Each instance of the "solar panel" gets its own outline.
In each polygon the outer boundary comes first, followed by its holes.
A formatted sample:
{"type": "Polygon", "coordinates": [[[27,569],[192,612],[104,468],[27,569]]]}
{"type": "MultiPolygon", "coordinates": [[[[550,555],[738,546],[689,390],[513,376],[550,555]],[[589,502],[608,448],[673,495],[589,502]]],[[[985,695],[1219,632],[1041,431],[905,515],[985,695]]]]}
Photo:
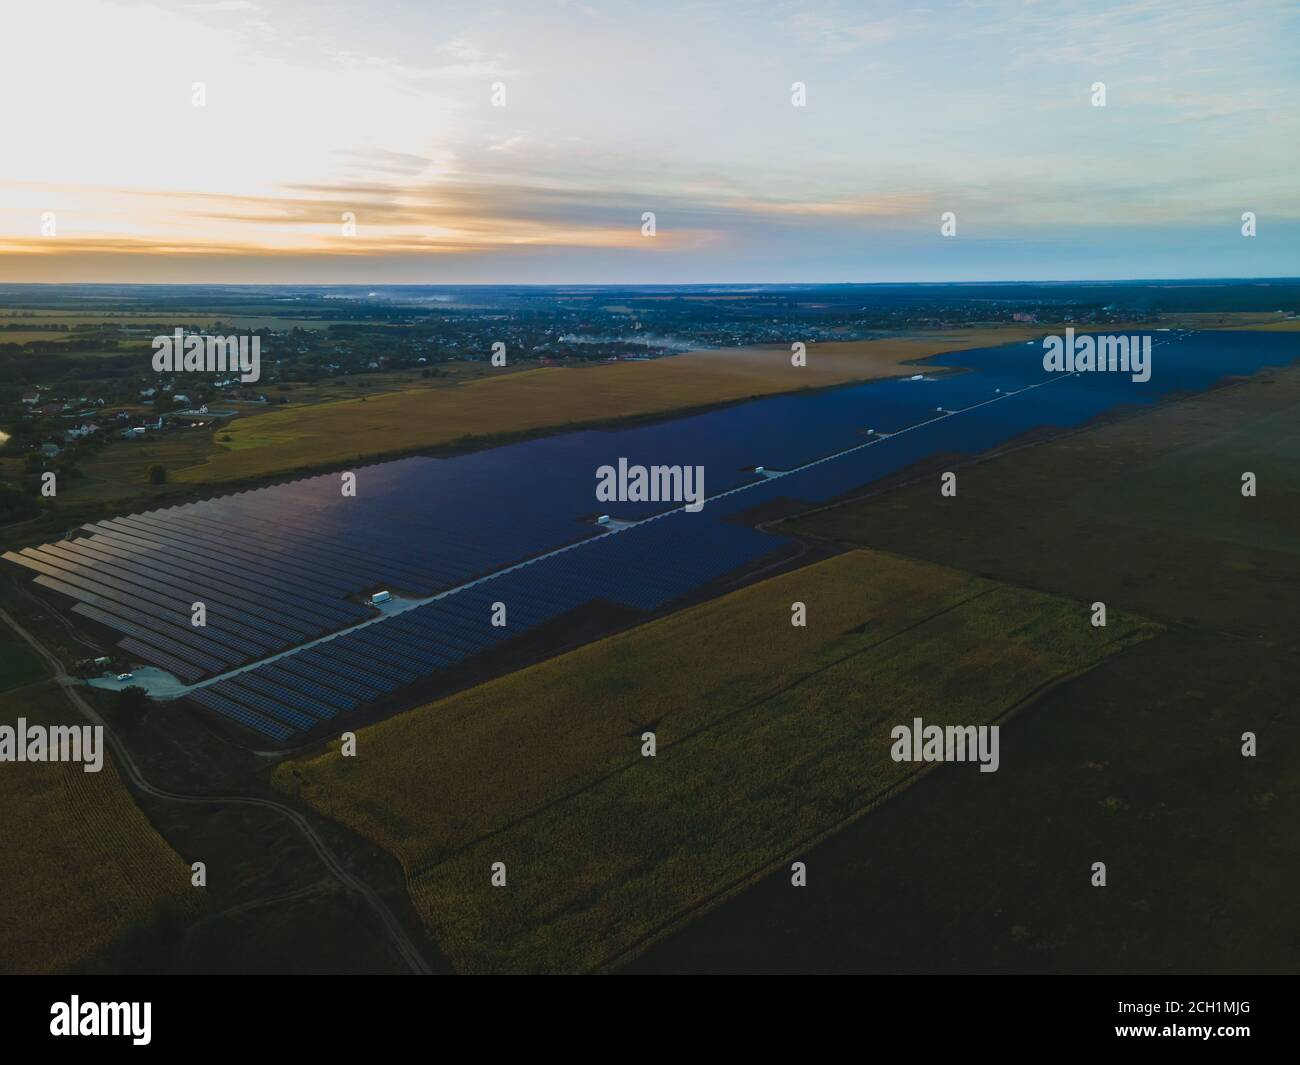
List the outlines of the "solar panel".
{"type": "Polygon", "coordinates": [[[284,741],[292,735],[294,730],[280,722],[271,719],[208,689],[200,689],[190,693],[188,698],[200,705],[242,725],[278,741],[284,741]]]}
{"type": "Polygon", "coordinates": [[[147,664],[159,667],[171,673],[186,683],[190,683],[204,676],[205,670],[133,637],[126,637],[119,641],[117,645],[125,654],[138,658],[147,664]]]}
{"type": "MultiPolygon", "coordinates": [[[[947,357],[970,372],[923,382],[884,380],[823,392],[773,397],[653,424],[566,433],[447,458],[417,456],[356,467],[358,496],[342,497],[337,471],[88,524],[76,538],[4,555],[35,574],[39,585],[75,601],[74,611],[120,633],[122,649],[184,679],[256,663],[283,649],[290,653],[236,675],[228,687],[204,695],[213,710],[281,730],[297,730],[267,707],[315,718],[330,711],[339,713],[534,629],[597,599],[651,612],[788,548],[790,542],[726,519],[781,496],[821,504],[939,451],[979,451],[1044,422],[1072,426],[1132,395],[1132,390],[1070,378],[991,406],[975,406],[997,388],[1042,382],[1041,367],[1026,366],[1023,351],[992,349],[947,357]],[[579,520],[605,507],[594,498],[595,469],[622,457],[633,463],[705,466],[710,497],[701,513],[685,513],[667,501],[609,504],[615,519],[652,519],[617,532],[579,520]],[[341,631],[376,616],[359,598],[377,588],[437,599],[353,631],[341,631]],[[189,610],[196,599],[208,606],[207,628],[191,627],[189,610]],[[491,604],[506,603],[508,627],[490,625],[491,604]],[[768,480],[753,472],[757,463],[792,471],[768,480]],[[936,405],[965,408],[960,417],[936,416],[936,405]],[[892,435],[872,440],[863,433],[868,424],[892,435]],[[302,643],[335,633],[321,644],[297,651],[302,643]]],[[[1189,357],[1188,369],[1171,374],[1160,390],[1211,383],[1222,359],[1189,357]]],[[[1260,345],[1243,356],[1242,369],[1290,359],[1290,349],[1260,345]]]]}

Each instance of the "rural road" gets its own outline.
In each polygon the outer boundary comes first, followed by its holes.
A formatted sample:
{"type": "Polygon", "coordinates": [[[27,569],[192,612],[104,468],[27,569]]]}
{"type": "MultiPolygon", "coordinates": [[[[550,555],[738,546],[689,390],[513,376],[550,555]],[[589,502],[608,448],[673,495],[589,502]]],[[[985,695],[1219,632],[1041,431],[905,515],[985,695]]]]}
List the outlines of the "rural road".
{"type": "Polygon", "coordinates": [[[222,804],[258,807],[274,811],[290,821],[303,835],[329,872],[348,890],[360,897],[378,918],[394,948],[414,973],[428,975],[431,971],[421,954],[390,909],[373,889],[344,866],[309,821],[292,807],[269,799],[253,796],[225,795],[198,796],[175,793],[156,787],[144,777],[124,746],[106,722],[78,691],[76,680],[65,671],[61,662],[6,611],[0,608],[0,618],[37,651],[50,667],[55,679],[74,708],[95,725],[101,726],[121,770],[137,790],[160,800],[197,805],[222,804]]]}

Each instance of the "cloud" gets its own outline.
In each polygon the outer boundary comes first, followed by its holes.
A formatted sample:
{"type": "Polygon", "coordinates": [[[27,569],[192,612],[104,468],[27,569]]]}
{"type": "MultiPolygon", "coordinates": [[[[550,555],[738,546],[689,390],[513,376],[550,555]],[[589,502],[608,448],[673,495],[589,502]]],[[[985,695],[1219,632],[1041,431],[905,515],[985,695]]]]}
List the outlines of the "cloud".
{"type": "Polygon", "coordinates": [[[1300,73],[1292,60],[1300,17],[1280,0],[1246,0],[1230,9],[1204,0],[1149,0],[1091,5],[963,0],[923,9],[902,1],[873,4],[772,0],[741,11],[732,3],[635,3],[586,11],[581,4],[426,5],[376,0],[367,9],[284,0],[274,5],[66,0],[6,10],[7,38],[58,45],[59,76],[50,76],[47,47],[13,48],[0,68],[0,93],[21,105],[6,111],[7,166],[0,173],[0,241],[24,263],[97,263],[111,281],[114,250],[138,277],[150,255],[165,281],[169,258],[251,264],[259,255],[289,271],[312,259],[366,262],[500,261],[568,280],[571,271],[653,260],[724,279],[758,269],[876,267],[886,247],[901,264],[996,262],[999,247],[1036,247],[1090,226],[1130,230],[1133,264],[1175,227],[1214,227],[1250,208],[1276,224],[1295,218],[1294,176],[1300,169],[1300,73]],[[940,210],[958,211],[964,251],[930,242],[940,210]],[[59,240],[39,241],[39,219],[48,210],[59,215],[59,240]],[[789,84],[807,81],[809,107],[791,107],[789,84]],[[491,107],[490,84],[508,81],[509,107],[491,107]],[[1108,107],[1089,106],[1091,81],[1107,82],[1108,107]],[[639,237],[642,211],[659,216],[655,241],[639,237]],[[339,237],[342,212],[357,214],[360,237],[339,237]],[[206,107],[191,106],[194,81],[205,84],[206,107]]]}

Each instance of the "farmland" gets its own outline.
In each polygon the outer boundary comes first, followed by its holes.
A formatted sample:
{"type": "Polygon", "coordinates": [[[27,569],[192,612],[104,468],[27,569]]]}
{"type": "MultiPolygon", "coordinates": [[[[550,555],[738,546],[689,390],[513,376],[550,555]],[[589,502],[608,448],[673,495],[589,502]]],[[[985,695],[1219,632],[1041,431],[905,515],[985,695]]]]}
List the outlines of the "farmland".
{"type": "Polygon", "coordinates": [[[322,466],[390,453],[488,441],[500,437],[710,406],[758,396],[900,374],[907,362],[931,355],[1028,337],[1040,331],[1027,328],[1000,327],[954,331],[917,338],[810,345],[807,367],[792,367],[788,346],[695,352],[651,361],[537,369],[471,381],[455,389],[417,389],[309,406],[297,405],[237,421],[223,434],[231,439],[217,446],[204,463],[177,471],[176,481],[206,483],[259,477],[301,467],[322,466]]]}
{"type": "Polygon", "coordinates": [[[0,692],[8,691],[40,680],[44,675],[42,664],[27,644],[19,639],[9,629],[2,629],[0,633],[0,692]]]}
{"type": "MultiPolygon", "coordinates": [[[[380,888],[435,968],[469,972],[749,969],[984,970],[1295,969],[1285,855],[1294,850],[1296,731],[1284,713],[1294,695],[1300,373],[1266,369],[1253,378],[1058,434],[1052,418],[988,457],[933,451],[930,465],[897,469],[861,501],[824,506],[864,478],[801,495],[794,479],[772,486],[789,494],[747,511],[739,523],[806,542],[818,563],[679,612],[570,652],[645,616],[608,597],[552,620],[501,655],[416,679],[308,736],[361,733],[355,760],[319,746],[271,756],[184,703],[134,709],[92,692],[151,776],[184,791],[218,786],[288,799],[324,829],[352,867],[380,888]],[[932,725],[1006,723],[1000,772],[893,762],[889,729],[919,716],[932,725]],[[1090,894],[1076,876],[1094,855],[1111,862],[1117,891],[1090,894]],[[1243,765],[1236,745],[1248,728],[1268,738],[1260,758],[1243,765]],[[958,469],[961,493],[940,497],[932,469],[958,469]],[[809,861],[813,891],[791,891],[791,861],[809,861]],[[1109,604],[1109,627],[1091,628],[1088,603],[1109,604]],[[790,626],[791,603],[808,604],[808,628],[790,626]],[[1240,475],[1258,474],[1259,497],[1241,497],[1240,475]],[[494,862],[509,868],[508,886],[490,885],[494,862]],[[1212,929],[1205,943],[1188,943],[1186,927],[1212,929]],[[641,751],[648,730],[659,746],[653,759],[641,751]]],[[[455,451],[574,425],[607,426],[746,396],[907,372],[908,359],[1053,329],[1029,324],[1005,329],[918,329],[903,339],[810,342],[808,368],[791,367],[787,345],[741,346],[617,363],[591,357],[515,359],[503,370],[457,353],[431,365],[281,366],[263,385],[270,403],[232,400],[234,423],[83,445],[60,461],[60,496],[43,520],[58,533],[131,497],[161,505],[297,470],[407,451],[455,451]],[[168,470],[168,484],[148,484],[152,464],[168,470]]],[[[268,811],[140,800],[156,836],[109,766],[101,779],[21,777],[30,794],[3,793],[19,824],[52,826],[29,868],[41,900],[0,945],[0,965],[36,969],[387,971],[409,967],[358,898],[322,874],[306,840],[268,811]],[[76,878],[58,847],[61,817],[79,817],[125,856],[93,854],[76,878]],[[166,844],[222,870],[209,894],[187,889],[184,863],[166,844]],[[111,828],[78,811],[84,789],[111,786],[111,828]],[[101,923],[77,951],[59,928],[92,919],[101,923]]],[[[61,711],[27,647],[0,643],[0,692],[28,718],[61,711]]],[[[65,628],[49,594],[17,599],[16,612],[38,606],[65,662],[108,647],[101,628],[65,628]]],[[[375,644],[316,665],[327,684],[372,676],[375,644]]],[[[426,545],[485,539],[526,507],[523,492],[500,491],[513,510],[426,545]]],[[[423,524],[404,499],[397,519],[378,521],[372,496],[368,522],[405,531],[423,524]]],[[[941,375],[913,390],[959,390],[977,377],[941,375]]],[[[646,575],[698,547],[645,553],[646,575]]],[[[408,641],[395,680],[409,680],[424,648],[408,641]]],[[[7,475],[31,480],[34,464],[9,449],[7,475]]],[[[834,406],[830,393],[761,406],[834,406]]],[[[533,488],[562,463],[541,463],[523,473],[533,488]]],[[[286,558],[312,557],[300,539],[284,536],[286,558]]],[[[151,410],[129,388],[118,395],[132,414],[151,410]]],[[[792,561],[754,561],[765,574],[792,561]]],[[[1187,327],[1227,323],[1179,316],[1187,327]]],[[[388,345],[387,325],[365,343],[388,345]]]]}
{"type": "MultiPolygon", "coordinates": [[[[0,881],[8,885],[0,928],[0,973],[57,972],[75,966],[134,926],[172,914],[184,914],[197,905],[198,893],[189,883],[189,869],[156,832],[136,806],[117,773],[108,756],[100,773],[86,773],[79,763],[0,763],[0,804],[6,812],[0,822],[0,881]]],[[[60,690],[51,683],[29,686],[0,696],[0,722],[11,725],[21,715],[31,724],[67,724],[69,711],[60,690]]]]}
{"type": "Polygon", "coordinates": [[[958,497],[941,501],[931,478],[786,523],[778,528],[953,562],[992,577],[1131,610],[1167,624],[1165,632],[1049,693],[1004,736],[1004,765],[992,784],[944,770],[809,853],[824,890],[814,899],[791,899],[786,878],[776,874],[636,960],[635,971],[926,972],[1295,972],[1300,959],[1295,908],[1300,728],[1295,714],[1300,536],[1295,469],[1300,455],[1300,370],[1268,370],[1214,391],[963,467],[958,497]],[[1105,892],[1090,888],[1085,871],[1100,856],[1112,876],[1105,892]],[[1240,496],[1240,472],[1255,471],[1262,489],[1254,499],[1240,496]],[[1259,736],[1258,756],[1242,758],[1242,734],[1259,736]]]}
{"type": "MultiPolygon", "coordinates": [[[[182,320],[198,328],[267,329],[282,331],[271,343],[272,356],[294,329],[305,329],[334,352],[362,334],[383,366],[373,369],[360,354],[312,354],[313,362],[291,363],[268,371],[261,385],[270,403],[241,403],[223,395],[203,397],[215,409],[238,411],[236,419],[222,426],[168,431],[155,439],[147,462],[135,442],[78,448],[75,475],[60,482],[60,501],[73,521],[101,506],[138,507],[157,500],[187,498],[207,485],[242,483],[406,453],[474,448],[574,427],[612,425],[626,419],[662,416],[760,396],[905,373],[909,361],[935,354],[1033,337],[1057,327],[1049,324],[973,323],[950,327],[917,325],[865,339],[809,342],[807,367],[792,368],[788,343],[717,347],[637,363],[572,358],[545,368],[536,357],[512,356],[507,367],[492,367],[481,357],[438,353],[445,343],[428,335],[441,326],[369,324],[375,333],[352,334],[366,319],[259,314],[239,305],[220,315],[191,309],[105,313],[79,306],[59,313],[46,308],[0,310],[0,324],[18,327],[0,335],[0,343],[33,340],[94,340],[98,323],[115,339],[107,349],[44,354],[56,390],[72,388],[87,396],[118,388],[138,370],[140,386],[161,383],[148,376],[150,351],[141,332],[182,320]],[[434,363],[421,368],[403,336],[427,345],[434,363]],[[147,471],[155,464],[167,470],[168,485],[150,485],[147,471]],[[327,357],[347,364],[325,373],[318,364],[327,357]],[[44,323],[67,326],[61,331],[34,328],[44,323]],[[130,336],[111,332],[124,327],[137,331],[130,336]]],[[[1276,315],[1242,311],[1215,315],[1186,313],[1164,315],[1160,321],[1184,328],[1289,325],[1276,315]]],[[[152,409],[132,392],[114,398],[126,410],[152,418],[152,409]]],[[[453,335],[447,350],[462,352],[470,339],[453,335]]],[[[680,322],[681,309],[669,313],[671,322],[680,322]]],[[[677,309],[692,298],[668,303],[677,309]]]]}
{"type": "Polygon", "coordinates": [[[909,553],[1053,593],[1118,604],[1156,620],[1229,629],[1242,634],[1280,639],[1295,633],[1300,617],[1295,589],[1300,578],[1300,473],[1300,369],[1266,370],[1235,384],[959,470],[961,489],[955,498],[943,500],[928,479],[907,488],[821,511],[777,528],[809,536],[909,553]],[[1253,499],[1241,495],[1241,472],[1254,471],[1261,489],[1253,499]]]}
{"type": "Polygon", "coordinates": [[[402,863],[416,911],[459,971],[585,971],[615,963],[684,917],[707,907],[856,816],[916,775],[916,766],[889,759],[888,729],[917,715],[935,723],[981,724],[1001,719],[1042,688],[1158,631],[1140,619],[1113,617],[1107,630],[1092,629],[1082,605],[989,582],[963,572],[859,550],[783,575],[365,729],[354,761],[332,751],[280,766],[275,784],[390,850],[402,863]],[[489,886],[490,865],[504,861],[511,877],[505,890],[489,886]],[[790,625],[792,601],[808,606],[808,628],[790,625]],[[642,733],[656,732],[657,757],[641,757],[642,733]]]}

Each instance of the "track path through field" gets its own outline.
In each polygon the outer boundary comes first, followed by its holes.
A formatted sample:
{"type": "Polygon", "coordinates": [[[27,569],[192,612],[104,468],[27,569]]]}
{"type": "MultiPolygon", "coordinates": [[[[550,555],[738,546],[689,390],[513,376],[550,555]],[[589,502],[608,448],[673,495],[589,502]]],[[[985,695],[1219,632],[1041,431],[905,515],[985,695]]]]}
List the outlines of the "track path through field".
{"type": "Polygon", "coordinates": [[[258,807],[274,811],[288,820],[300,831],[332,876],[366,903],[378,919],[392,945],[410,969],[416,974],[429,975],[431,971],[418,949],[388,906],[373,889],[344,866],[308,819],[288,805],[258,796],[224,795],[185,795],[156,787],[145,778],[120,740],[99,713],[85,700],[77,689],[78,680],[65,671],[59,659],[7,612],[0,608],[0,619],[36,650],[49,666],[54,678],[73,707],[94,725],[101,726],[121,770],[136,790],[159,800],[196,805],[222,804],[258,807]]]}

